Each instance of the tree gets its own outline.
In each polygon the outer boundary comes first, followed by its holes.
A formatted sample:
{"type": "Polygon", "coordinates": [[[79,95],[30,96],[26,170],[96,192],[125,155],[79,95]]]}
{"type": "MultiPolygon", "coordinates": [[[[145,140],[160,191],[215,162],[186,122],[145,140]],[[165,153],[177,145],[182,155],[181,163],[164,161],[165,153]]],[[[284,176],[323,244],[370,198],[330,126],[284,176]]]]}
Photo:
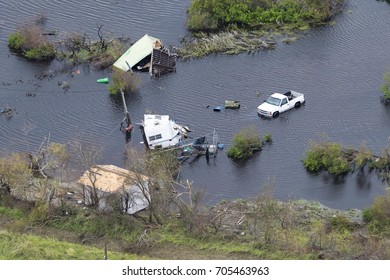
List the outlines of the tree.
{"type": "Polygon", "coordinates": [[[30,185],[30,181],[32,177],[32,172],[26,156],[22,156],[22,154],[11,154],[11,155],[0,157],[0,187],[8,192],[12,195],[20,199],[27,199],[31,196],[28,191],[30,185]]]}
{"type": "Polygon", "coordinates": [[[258,238],[262,238],[265,244],[270,244],[272,241],[272,237],[274,232],[276,228],[279,224],[281,217],[282,209],[278,202],[273,195],[273,188],[268,183],[264,188],[264,189],[259,195],[252,199],[252,208],[251,215],[253,227],[253,232],[254,236],[258,238]]]}
{"type": "Polygon", "coordinates": [[[112,77],[112,81],[110,85],[108,87],[109,92],[114,95],[120,93],[121,89],[122,90],[127,93],[136,91],[139,87],[141,80],[140,76],[136,73],[130,71],[126,72],[122,70],[115,67],[113,67],[112,77]]]}
{"type": "Polygon", "coordinates": [[[137,186],[142,193],[144,197],[148,202],[148,220],[150,223],[155,222],[159,224],[163,223],[165,217],[170,215],[173,201],[177,195],[177,192],[174,187],[175,182],[174,177],[178,172],[180,166],[175,151],[164,150],[150,151],[142,155],[138,152],[134,150],[130,150],[129,153],[131,161],[128,164],[128,169],[133,173],[127,180],[129,184],[137,186]]]}
{"type": "Polygon", "coordinates": [[[99,203],[98,190],[96,184],[98,174],[91,170],[91,167],[95,165],[99,161],[101,157],[102,149],[98,146],[92,144],[81,140],[75,140],[70,143],[70,149],[73,155],[73,158],[76,164],[77,165],[84,170],[88,170],[87,175],[89,180],[91,184],[91,191],[84,191],[84,199],[87,199],[92,206],[98,207],[99,203]]]}

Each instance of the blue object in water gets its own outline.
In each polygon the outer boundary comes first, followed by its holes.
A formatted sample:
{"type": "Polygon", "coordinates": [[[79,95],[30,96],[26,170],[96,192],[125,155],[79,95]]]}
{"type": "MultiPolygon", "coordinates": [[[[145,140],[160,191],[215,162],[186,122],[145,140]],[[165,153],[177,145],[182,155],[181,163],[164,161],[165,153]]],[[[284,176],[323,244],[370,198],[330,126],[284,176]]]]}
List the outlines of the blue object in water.
{"type": "Polygon", "coordinates": [[[224,148],[224,144],[220,143],[217,144],[218,149],[223,149],[224,148]]]}
{"type": "Polygon", "coordinates": [[[215,106],[213,110],[215,111],[219,111],[218,112],[222,110],[222,106],[217,106],[216,107],[215,106]]]}

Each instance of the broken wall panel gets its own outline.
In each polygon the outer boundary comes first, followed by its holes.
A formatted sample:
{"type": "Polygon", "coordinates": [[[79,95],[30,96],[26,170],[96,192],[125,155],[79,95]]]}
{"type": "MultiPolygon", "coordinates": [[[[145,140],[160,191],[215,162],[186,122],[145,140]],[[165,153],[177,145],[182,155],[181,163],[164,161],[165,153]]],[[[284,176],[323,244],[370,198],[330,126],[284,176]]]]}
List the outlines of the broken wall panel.
{"type": "Polygon", "coordinates": [[[176,57],[178,57],[174,54],[170,54],[166,49],[153,49],[151,63],[152,61],[152,66],[150,69],[150,73],[154,75],[159,76],[162,74],[164,74],[177,71],[176,70],[176,57]]]}

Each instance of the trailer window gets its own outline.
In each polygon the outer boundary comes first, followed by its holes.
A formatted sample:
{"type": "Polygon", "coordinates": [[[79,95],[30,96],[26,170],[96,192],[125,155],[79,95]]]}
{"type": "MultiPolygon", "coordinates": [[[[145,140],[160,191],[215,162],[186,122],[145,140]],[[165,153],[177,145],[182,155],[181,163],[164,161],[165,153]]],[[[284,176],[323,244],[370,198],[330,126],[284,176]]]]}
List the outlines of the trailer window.
{"type": "Polygon", "coordinates": [[[154,135],[149,137],[149,141],[153,141],[159,139],[163,138],[162,137],[162,135],[160,134],[156,134],[158,135],[154,135]]]}

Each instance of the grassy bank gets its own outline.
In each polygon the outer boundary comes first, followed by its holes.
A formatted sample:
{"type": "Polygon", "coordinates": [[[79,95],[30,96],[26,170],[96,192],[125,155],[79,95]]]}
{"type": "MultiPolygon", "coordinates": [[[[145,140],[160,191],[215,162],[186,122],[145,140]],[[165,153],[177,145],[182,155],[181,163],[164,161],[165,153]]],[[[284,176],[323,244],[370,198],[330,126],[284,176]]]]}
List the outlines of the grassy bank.
{"type": "Polygon", "coordinates": [[[107,246],[109,259],[292,259],[390,259],[390,251],[387,245],[390,237],[388,213],[390,194],[378,198],[370,208],[363,211],[353,209],[342,211],[328,208],[318,203],[305,201],[297,201],[281,202],[276,200],[268,193],[264,193],[252,200],[223,201],[219,204],[201,211],[190,219],[173,215],[160,225],[141,222],[140,217],[97,212],[91,209],[73,209],[73,213],[50,215],[44,220],[39,219],[35,207],[28,211],[9,206],[0,206],[0,243],[2,259],[103,259],[105,245],[107,246]]]}
{"type": "Polygon", "coordinates": [[[194,37],[185,39],[178,53],[181,57],[201,57],[213,53],[235,54],[247,51],[252,52],[264,49],[274,49],[277,37],[282,42],[288,44],[293,42],[312,26],[327,24],[335,14],[341,10],[344,0],[262,0],[258,1],[252,0],[239,1],[233,0],[218,0],[214,1],[198,0],[193,0],[188,10],[188,29],[193,32],[194,37]]]}
{"type": "MultiPolygon", "coordinates": [[[[15,234],[15,232],[0,230],[0,259],[5,260],[100,260],[104,258],[104,249],[79,244],[60,241],[54,238],[44,237],[36,235],[26,234],[15,234]]],[[[118,252],[109,251],[107,255],[108,259],[119,260],[140,259],[141,257],[133,254],[129,254],[118,252]]]]}
{"type": "Polygon", "coordinates": [[[188,25],[189,29],[194,31],[201,30],[209,30],[213,31],[236,26],[247,28],[256,28],[272,24],[281,25],[290,25],[294,27],[298,27],[308,24],[313,25],[320,24],[330,19],[339,9],[344,0],[246,0],[218,0],[214,1],[200,0],[193,0],[188,11],[188,25]]]}

